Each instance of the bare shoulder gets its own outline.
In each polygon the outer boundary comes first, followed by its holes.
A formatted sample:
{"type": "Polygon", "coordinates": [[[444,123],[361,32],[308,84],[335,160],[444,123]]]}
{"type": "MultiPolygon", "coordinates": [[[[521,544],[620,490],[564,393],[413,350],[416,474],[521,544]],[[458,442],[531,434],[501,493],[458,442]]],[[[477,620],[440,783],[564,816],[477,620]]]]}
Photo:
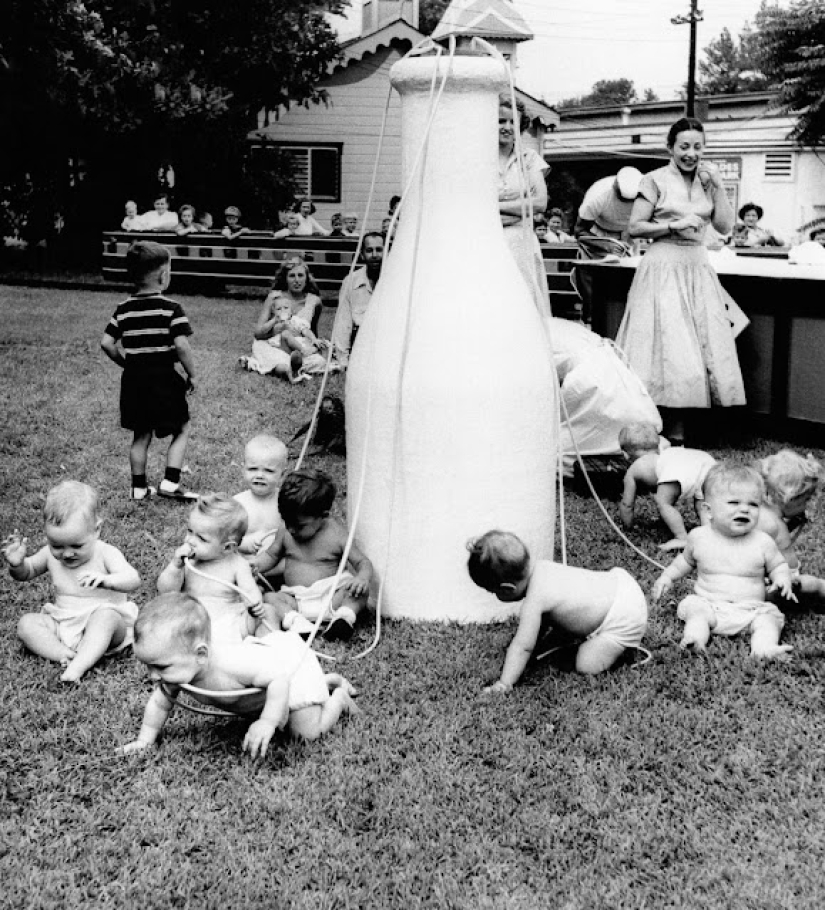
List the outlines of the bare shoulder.
{"type": "Polygon", "coordinates": [[[322,532],[327,540],[345,543],[348,536],[348,531],[345,525],[339,519],[330,516],[326,520],[322,532]]]}

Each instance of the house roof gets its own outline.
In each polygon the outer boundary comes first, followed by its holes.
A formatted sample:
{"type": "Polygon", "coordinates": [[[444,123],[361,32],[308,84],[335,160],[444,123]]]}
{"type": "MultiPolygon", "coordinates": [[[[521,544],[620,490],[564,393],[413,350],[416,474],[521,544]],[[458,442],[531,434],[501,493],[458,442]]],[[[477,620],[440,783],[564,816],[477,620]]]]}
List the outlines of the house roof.
{"type": "Polygon", "coordinates": [[[433,41],[452,36],[479,36],[486,39],[503,39],[513,41],[524,41],[532,39],[534,35],[526,21],[508,0],[452,0],[432,35],[433,41]]]}
{"type": "Polygon", "coordinates": [[[402,19],[398,19],[381,27],[372,33],[349,40],[341,45],[342,58],[335,66],[347,66],[353,61],[359,61],[369,54],[374,54],[381,48],[389,48],[393,43],[408,42],[413,46],[417,44],[425,38],[424,34],[402,19]]]}
{"type": "Polygon", "coordinates": [[[530,117],[531,122],[537,120],[544,126],[553,129],[559,126],[559,115],[556,110],[538,99],[517,88],[516,89],[516,96],[524,105],[526,114],[530,117]]]}

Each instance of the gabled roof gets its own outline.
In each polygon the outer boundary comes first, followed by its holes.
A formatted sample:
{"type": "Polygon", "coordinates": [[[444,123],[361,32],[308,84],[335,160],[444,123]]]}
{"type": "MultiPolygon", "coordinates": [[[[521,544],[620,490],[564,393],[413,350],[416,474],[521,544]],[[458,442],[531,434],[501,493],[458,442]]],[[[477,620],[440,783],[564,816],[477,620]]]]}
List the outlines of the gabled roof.
{"type": "Polygon", "coordinates": [[[337,65],[346,66],[353,61],[360,61],[368,54],[375,54],[381,47],[388,48],[395,42],[408,42],[414,46],[424,39],[425,35],[403,20],[399,19],[383,26],[370,34],[357,37],[342,44],[341,48],[343,56],[337,65]]]}
{"type": "Polygon", "coordinates": [[[479,36],[486,39],[501,39],[513,41],[524,41],[532,39],[534,35],[526,21],[508,0],[452,0],[432,35],[433,40],[439,40],[451,36],[479,36]]]}

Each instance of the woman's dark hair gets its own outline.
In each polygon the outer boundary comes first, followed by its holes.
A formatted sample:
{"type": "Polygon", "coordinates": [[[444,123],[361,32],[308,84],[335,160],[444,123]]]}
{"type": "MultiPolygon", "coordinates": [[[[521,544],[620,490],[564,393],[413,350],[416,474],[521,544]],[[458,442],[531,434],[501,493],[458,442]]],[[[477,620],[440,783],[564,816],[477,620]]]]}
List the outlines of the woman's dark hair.
{"type": "MultiPolygon", "coordinates": [[[[519,124],[519,132],[522,133],[530,126],[530,118],[527,114],[522,100],[516,99],[516,106],[519,124]]],[[[506,96],[499,96],[499,107],[507,108],[512,112],[512,106],[511,99],[506,96]]]]}
{"type": "Polygon", "coordinates": [[[315,214],[316,210],[316,207],[312,201],[308,197],[304,197],[297,200],[293,206],[292,209],[293,212],[300,213],[301,206],[305,202],[309,202],[310,206],[310,214],[315,214]]]}
{"type": "Polygon", "coordinates": [[[336,488],[330,477],[323,472],[311,468],[290,472],[285,477],[278,494],[278,508],[283,521],[289,525],[301,518],[325,516],[330,511],[335,500],[336,488]]]}
{"type": "Polygon", "coordinates": [[[304,268],[306,273],[306,282],[305,291],[320,297],[320,291],[316,282],[306,262],[298,256],[294,256],[284,261],[279,270],[272,284],[272,290],[288,291],[287,278],[288,274],[291,269],[296,266],[300,266],[304,268]]]}
{"type": "Polygon", "coordinates": [[[672,149],[679,133],[692,130],[700,132],[704,135],[704,126],[698,119],[691,117],[682,117],[672,125],[667,136],[667,147],[672,149]]]}
{"type": "Polygon", "coordinates": [[[744,220],[744,216],[750,211],[754,211],[757,216],[757,220],[761,220],[764,213],[762,207],[750,202],[742,206],[738,213],[738,217],[744,220]]]}

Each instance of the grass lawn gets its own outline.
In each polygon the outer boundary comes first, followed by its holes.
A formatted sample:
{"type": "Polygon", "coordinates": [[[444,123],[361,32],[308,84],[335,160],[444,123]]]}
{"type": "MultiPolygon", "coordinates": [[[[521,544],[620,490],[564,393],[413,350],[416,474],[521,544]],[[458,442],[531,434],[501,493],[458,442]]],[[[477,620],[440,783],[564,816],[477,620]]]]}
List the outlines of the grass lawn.
{"type": "MultiPolygon", "coordinates": [[[[74,689],[60,687],[57,667],[24,652],[14,635],[18,617],[48,599],[46,582],[15,583],[3,572],[0,628],[0,907],[21,908],[416,908],[596,910],[600,908],[821,908],[825,902],[825,775],[823,771],[823,617],[803,612],[790,616],[783,638],[796,648],[789,663],[761,666],[748,660],[748,641],[712,639],[707,662],[682,655],[676,647],[681,628],[671,607],[654,608],[646,644],[654,660],[588,680],[540,662],[509,697],[481,697],[481,685],[495,677],[514,626],[468,628],[388,622],[379,649],[362,661],[346,661],[371,639],[371,623],[347,646],[328,647],[361,692],[361,714],[315,745],[277,741],[266,760],[254,763],[241,754],[242,724],[175,712],[157,751],[121,758],[114,749],[136,735],[149,687],[143,671],[130,656],[102,663],[74,689]]],[[[186,509],[169,502],[130,503],[126,433],[118,428],[118,372],[97,347],[117,297],[102,293],[0,287],[0,390],[3,412],[0,536],[18,527],[37,548],[43,543],[41,509],[46,490],[61,478],[81,479],[99,489],[105,518],[103,538],[122,549],[143,578],[138,604],[151,598],[156,577],[181,539],[186,509]]],[[[258,302],[182,297],[193,327],[198,378],[187,482],[194,489],[240,490],[242,444],[261,429],[288,437],[308,418],[316,389],[241,372],[235,361],[249,346],[258,302]]],[[[596,568],[624,565],[649,591],[656,571],[616,539],[589,498],[567,494],[569,562],[596,568]]],[[[800,548],[805,571],[825,574],[825,509],[817,501],[800,548]]],[[[652,555],[666,534],[647,502],[633,539],[652,555]]],[[[714,455],[745,461],[777,449],[777,442],[741,439],[737,449],[712,448],[714,455]]],[[[344,485],[342,459],[312,459],[344,485]]],[[[154,444],[150,480],[160,480],[162,453],[154,444]]]]}

